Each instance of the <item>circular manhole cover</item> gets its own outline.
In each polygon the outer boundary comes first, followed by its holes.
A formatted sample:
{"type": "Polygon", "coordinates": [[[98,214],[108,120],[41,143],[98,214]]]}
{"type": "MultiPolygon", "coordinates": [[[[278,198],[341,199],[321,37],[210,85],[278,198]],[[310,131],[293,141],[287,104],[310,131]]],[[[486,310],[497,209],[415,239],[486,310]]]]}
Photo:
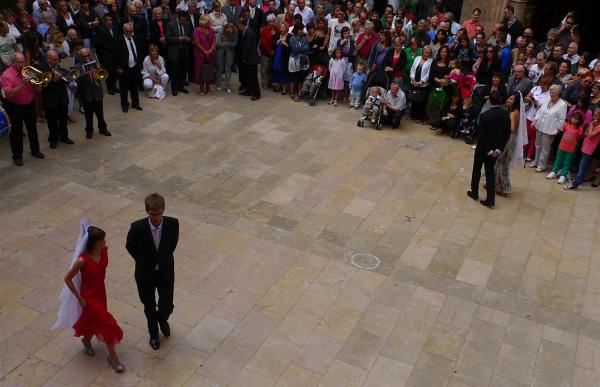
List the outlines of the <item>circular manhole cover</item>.
{"type": "Polygon", "coordinates": [[[380,258],[374,255],[366,253],[354,253],[350,258],[351,263],[355,266],[359,268],[369,270],[373,270],[380,266],[380,258]]]}

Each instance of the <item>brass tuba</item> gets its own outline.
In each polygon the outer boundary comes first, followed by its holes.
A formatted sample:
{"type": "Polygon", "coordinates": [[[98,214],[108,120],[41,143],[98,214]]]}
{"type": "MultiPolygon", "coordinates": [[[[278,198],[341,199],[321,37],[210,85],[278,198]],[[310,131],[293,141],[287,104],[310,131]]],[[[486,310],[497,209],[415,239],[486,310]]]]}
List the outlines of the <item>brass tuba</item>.
{"type": "Polygon", "coordinates": [[[23,77],[33,85],[45,87],[53,77],[51,72],[44,72],[32,66],[27,66],[22,69],[21,73],[23,77]]]}

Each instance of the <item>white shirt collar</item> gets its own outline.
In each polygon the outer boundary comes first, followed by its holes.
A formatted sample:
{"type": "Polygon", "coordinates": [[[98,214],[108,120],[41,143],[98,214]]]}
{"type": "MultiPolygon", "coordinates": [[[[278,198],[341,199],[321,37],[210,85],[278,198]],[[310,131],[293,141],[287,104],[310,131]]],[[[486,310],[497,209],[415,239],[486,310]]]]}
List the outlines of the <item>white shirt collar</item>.
{"type": "Polygon", "coordinates": [[[161,223],[157,226],[154,226],[150,220],[150,218],[148,218],[149,224],[150,224],[151,230],[156,231],[162,231],[163,219],[161,219],[161,223]]]}

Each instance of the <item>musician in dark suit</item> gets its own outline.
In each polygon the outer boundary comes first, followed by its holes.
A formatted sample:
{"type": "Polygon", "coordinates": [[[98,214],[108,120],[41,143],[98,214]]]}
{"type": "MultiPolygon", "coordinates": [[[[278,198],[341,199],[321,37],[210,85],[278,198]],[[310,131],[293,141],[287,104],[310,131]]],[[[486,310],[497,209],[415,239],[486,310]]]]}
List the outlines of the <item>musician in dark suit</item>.
{"type": "Polygon", "coordinates": [[[77,81],[79,97],[82,103],[86,124],[85,130],[87,139],[93,138],[93,116],[95,113],[98,123],[99,133],[105,136],[112,136],[104,119],[103,110],[103,91],[99,80],[95,78],[94,70],[85,68],[91,61],[90,49],[84,48],[79,51],[79,55],[82,61],[80,68],[81,73],[77,81]]]}
{"type": "Polygon", "coordinates": [[[240,65],[240,72],[243,72],[244,85],[245,89],[239,92],[242,95],[246,95],[251,96],[251,100],[255,101],[259,99],[261,95],[257,72],[259,59],[258,53],[256,45],[257,39],[253,31],[249,26],[249,21],[241,17],[238,21],[238,27],[241,32],[241,38],[239,43],[240,65]]]}
{"type": "Polygon", "coordinates": [[[184,87],[189,61],[192,32],[191,27],[187,20],[187,12],[180,11],[176,20],[171,21],[167,27],[166,40],[167,38],[167,55],[169,75],[171,80],[172,95],[177,96],[178,92],[189,93],[184,87]]]}
{"type": "Polygon", "coordinates": [[[115,60],[116,72],[119,77],[121,104],[123,112],[127,112],[129,107],[128,94],[131,93],[131,106],[137,110],[143,110],[139,103],[138,87],[141,82],[141,64],[143,60],[139,55],[140,42],[133,36],[133,27],[130,22],[123,25],[123,35],[115,39],[115,60]]]}
{"type": "Polygon", "coordinates": [[[484,166],[485,172],[487,196],[485,200],[479,200],[482,205],[492,208],[495,204],[495,165],[497,158],[502,152],[509,138],[511,125],[509,113],[501,107],[501,99],[500,94],[496,91],[492,91],[489,97],[489,101],[492,106],[490,109],[480,115],[479,120],[479,133],[478,142],[475,150],[472,174],[471,186],[471,190],[467,192],[467,195],[474,200],[478,200],[479,196],[478,193],[481,174],[481,167],[484,166]]]}
{"type": "Polygon", "coordinates": [[[49,50],[46,54],[46,62],[36,67],[43,72],[51,72],[53,75],[47,86],[42,89],[43,105],[49,133],[48,141],[51,149],[56,149],[59,141],[71,145],[75,143],[68,136],[67,118],[68,114],[68,104],[69,102],[67,90],[67,82],[61,78],[61,74],[58,71],[59,56],[55,50],[49,50]]]}
{"type": "Polygon", "coordinates": [[[108,71],[108,76],[106,80],[107,91],[111,96],[120,91],[116,86],[116,81],[117,77],[116,73],[115,62],[113,57],[114,53],[114,42],[115,38],[118,34],[114,27],[113,19],[113,15],[109,13],[104,15],[104,23],[94,30],[93,37],[94,46],[101,66],[108,71]]]}
{"type": "Polygon", "coordinates": [[[135,278],[140,299],[144,306],[144,312],[147,319],[151,347],[156,350],[160,347],[158,332],[159,328],[165,337],[170,336],[170,327],[168,323],[168,319],[173,310],[174,268],[174,261],[173,254],[177,246],[179,234],[179,224],[176,218],[163,216],[165,205],[164,199],[160,194],[154,193],[145,197],[145,209],[148,217],[132,223],[126,239],[126,249],[135,261],[135,278]],[[156,290],[158,294],[158,309],[155,297],[156,290]]]}

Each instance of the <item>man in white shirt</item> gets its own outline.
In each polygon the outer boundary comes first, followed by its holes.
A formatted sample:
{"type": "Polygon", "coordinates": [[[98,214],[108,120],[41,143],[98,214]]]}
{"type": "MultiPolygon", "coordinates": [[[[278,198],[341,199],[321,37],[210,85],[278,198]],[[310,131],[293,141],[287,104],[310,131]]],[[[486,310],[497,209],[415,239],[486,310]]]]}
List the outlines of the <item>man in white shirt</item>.
{"type": "Polygon", "coordinates": [[[580,58],[580,57],[577,52],[578,52],[578,45],[576,42],[572,42],[568,44],[567,53],[562,56],[563,59],[568,61],[571,63],[570,74],[574,74],[577,69],[577,64],[580,58]]]}
{"type": "Polygon", "coordinates": [[[305,26],[314,21],[314,13],[312,9],[306,6],[305,1],[306,0],[297,0],[297,6],[295,10],[295,14],[300,14],[302,17],[302,21],[305,26]]]}
{"type": "Polygon", "coordinates": [[[329,39],[328,52],[331,56],[337,44],[337,42],[341,37],[341,32],[343,27],[347,27],[351,30],[351,25],[345,19],[345,13],[346,12],[339,8],[336,20],[332,18],[329,22],[329,39]]]}
{"type": "Polygon", "coordinates": [[[387,92],[383,101],[383,109],[382,121],[385,123],[392,123],[392,129],[397,129],[406,110],[406,97],[404,92],[402,91],[397,83],[392,82],[390,86],[390,90],[387,92]]]}

